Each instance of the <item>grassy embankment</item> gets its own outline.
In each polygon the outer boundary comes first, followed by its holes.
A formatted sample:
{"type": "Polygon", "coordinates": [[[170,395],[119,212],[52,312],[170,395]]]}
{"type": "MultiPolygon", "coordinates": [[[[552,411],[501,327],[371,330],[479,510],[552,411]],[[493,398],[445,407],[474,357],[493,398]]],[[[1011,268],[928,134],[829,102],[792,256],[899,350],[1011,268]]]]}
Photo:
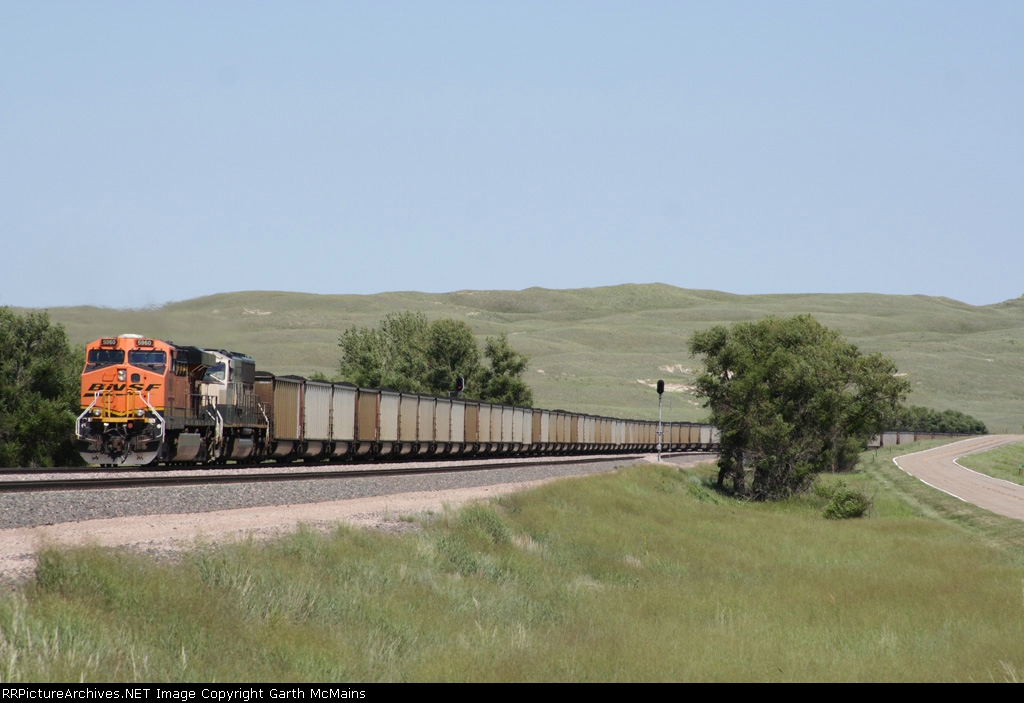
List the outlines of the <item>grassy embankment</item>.
{"type": "Polygon", "coordinates": [[[961,465],[976,471],[1004,480],[1023,485],[1024,483],[1024,442],[1001,447],[983,453],[970,455],[963,457],[958,460],[961,465]]]}
{"type": "Polygon", "coordinates": [[[974,508],[919,483],[892,466],[892,449],[864,454],[859,472],[841,479],[875,498],[870,518],[831,522],[820,517],[825,500],[813,495],[775,505],[740,504],[710,491],[711,468],[636,467],[611,475],[569,480],[460,511],[417,517],[424,529],[397,536],[342,529],[325,537],[307,530],[269,545],[246,543],[202,548],[171,565],[124,553],[88,550],[44,553],[34,585],[0,602],[0,676],[5,680],[485,680],[1011,680],[1024,676],[1024,524],[974,508]]]}
{"type": "Polygon", "coordinates": [[[391,293],[368,296],[256,292],[223,294],[141,310],[116,310],[87,307],[50,309],[53,320],[63,323],[76,344],[127,331],[209,347],[235,349],[253,355],[261,368],[275,373],[336,374],[339,359],[338,336],[350,325],[375,325],[386,312],[409,310],[466,321],[480,337],[507,332],[514,346],[532,357],[527,380],[533,386],[538,406],[597,414],[655,419],[658,407],[652,384],[661,377],[670,384],[664,400],[667,421],[701,421],[707,414],[690,391],[697,362],[685,351],[692,332],[713,325],[757,319],[767,314],[787,316],[809,312],[825,325],[838,329],[864,351],[889,354],[912,382],[911,404],[963,411],[986,422],[991,432],[1019,431],[1024,415],[1024,298],[978,307],[943,298],[865,294],[744,296],[651,284],[576,290],[466,291],[445,294],[391,293]]]}

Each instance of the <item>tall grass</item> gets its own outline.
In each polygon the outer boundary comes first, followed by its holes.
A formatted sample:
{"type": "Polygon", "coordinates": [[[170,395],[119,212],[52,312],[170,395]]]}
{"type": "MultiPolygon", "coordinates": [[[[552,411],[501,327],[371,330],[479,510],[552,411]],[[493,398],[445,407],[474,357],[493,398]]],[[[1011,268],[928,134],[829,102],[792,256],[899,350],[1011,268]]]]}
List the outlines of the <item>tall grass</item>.
{"type": "Polygon", "coordinates": [[[386,535],[341,527],[327,535],[304,529],[270,544],[249,541],[199,548],[174,562],[155,562],[141,555],[92,549],[44,552],[33,584],[0,602],[0,675],[5,680],[321,680],[354,681],[659,680],[1004,680],[1024,673],[1024,569],[1020,522],[949,513],[950,499],[918,498],[913,481],[876,455],[865,454],[861,472],[841,479],[875,498],[872,518],[835,521],[821,518],[828,491],[774,505],[741,504],[714,492],[710,468],[634,467],[609,475],[563,481],[524,493],[422,519],[420,532],[386,535]]]}

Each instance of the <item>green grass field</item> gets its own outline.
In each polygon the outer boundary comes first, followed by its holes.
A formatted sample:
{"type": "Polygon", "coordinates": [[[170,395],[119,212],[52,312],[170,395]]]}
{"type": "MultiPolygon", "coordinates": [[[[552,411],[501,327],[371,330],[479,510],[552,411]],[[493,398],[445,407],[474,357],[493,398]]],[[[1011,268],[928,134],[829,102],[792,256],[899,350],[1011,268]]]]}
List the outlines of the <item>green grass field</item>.
{"type": "Polygon", "coordinates": [[[961,465],[976,471],[998,478],[1020,484],[1024,484],[1024,442],[1002,447],[979,454],[965,456],[958,460],[961,465]]]}
{"type": "Polygon", "coordinates": [[[267,545],[250,541],[198,548],[173,563],[118,551],[80,550],[45,552],[32,585],[0,599],[0,676],[4,681],[101,680],[146,681],[633,681],[1016,681],[1024,672],[1024,524],[977,509],[925,486],[895,468],[890,448],[864,454],[858,472],[840,479],[875,498],[869,518],[837,521],[821,517],[825,499],[814,494],[777,504],[742,504],[713,492],[711,467],[640,466],[607,475],[564,481],[455,512],[408,517],[422,524],[422,531],[393,536],[344,528],[326,536],[305,530],[267,545]]]}
{"type": "Polygon", "coordinates": [[[658,401],[652,385],[659,377],[672,384],[665,398],[665,419],[684,421],[704,420],[706,412],[688,390],[698,362],[686,352],[691,332],[711,326],[775,315],[813,314],[822,323],[839,330],[866,352],[880,351],[892,357],[914,385],[910,403],[965,412],[986,422],[991,432],[1020,431],[1024,417],[1024,298],[979,308],[944,298],[866,294],[744,296],[650,284],[575,290],[469,291],[441,294],[402,292],[366,296],[257,292],[223,294],[136,311],[86,307],[50,309],[51,318],[65,325],[74,343],[84,343],[105,335],[131,332],[214,348],[227,348],[251,354],[262,369],[277,373],[335,375],[339,360],[338,337],[350,325],[375,325],[387,312],[409,310],[466,321],[480,337],[506,332],[516,348],[532,357],[528,377],[539,407],[617,416],[656,419],[658,401]]]}

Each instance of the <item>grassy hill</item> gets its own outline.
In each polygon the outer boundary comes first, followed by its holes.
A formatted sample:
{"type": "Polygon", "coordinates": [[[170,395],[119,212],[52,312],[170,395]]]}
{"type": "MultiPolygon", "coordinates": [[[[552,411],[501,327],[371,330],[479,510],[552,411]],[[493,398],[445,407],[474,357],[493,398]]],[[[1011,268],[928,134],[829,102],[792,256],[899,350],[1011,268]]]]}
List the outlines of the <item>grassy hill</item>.
{"type": "Polygon", "coordinates": [[[699,420],[706,412],[687,389],[698,363],[685,350],[693,330],[774,315],[812,314],[824,324],[839,330],[864,351],[889,354],[914,385],[909,403],[966,412],[988,423],[990,431],[1019,431],[1024,420],[1024,297],[993,305],[977,307],[946,298],[868,294],[736,295],[713,291],[679,289],[665,284],[629,285],[574,290],[464,291],[442,294],[398,292],[367,296],[327,295],[255,291],[216,295],[139,310],[79,307],[49,309],[52,319],[65,325],[73,342],[82,343],[107,335],[131,332],[197,345],[245,352],[257,359],[260,368],[277,373],[336,373],[339,358],[338,337],[350,325],[374,325],[388,311],[422,311],[430,318],[449,317],[466,321],[481,338],[503,332],[532,359],[528,377],[539,406],[592,413],[657,418],[657,398],[652,385],[661,377],[670,385],[665,398],[666,420],[699,420]]]}

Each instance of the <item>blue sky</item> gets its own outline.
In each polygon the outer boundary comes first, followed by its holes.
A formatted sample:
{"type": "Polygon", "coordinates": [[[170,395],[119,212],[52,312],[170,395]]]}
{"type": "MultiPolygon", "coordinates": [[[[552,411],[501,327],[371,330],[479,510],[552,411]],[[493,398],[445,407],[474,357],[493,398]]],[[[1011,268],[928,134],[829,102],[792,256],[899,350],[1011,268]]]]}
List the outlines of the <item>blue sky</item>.
{"type": "Polygon", "coordinates": [[[980,306],[1024,295],[1024,2],[856,1],[402,2],[0,2],[0,305],[43,307],[86,304],[136,308],[224,291],[281,290],[327,293],[584,287],[653,281],[740,293],[865,292],[942,295],[980,306]]]}

